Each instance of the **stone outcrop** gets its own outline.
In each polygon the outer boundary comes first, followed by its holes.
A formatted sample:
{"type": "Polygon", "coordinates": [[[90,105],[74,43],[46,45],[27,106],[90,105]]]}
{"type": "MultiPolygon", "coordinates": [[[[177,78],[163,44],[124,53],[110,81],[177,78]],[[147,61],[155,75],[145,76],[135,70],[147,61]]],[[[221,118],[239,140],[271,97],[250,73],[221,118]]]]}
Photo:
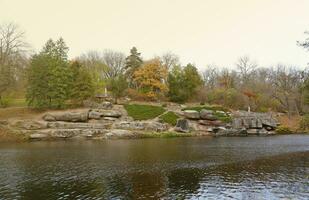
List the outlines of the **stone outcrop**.
{"type": "Polygon", "coordinates": [[[188,119],[196,120],[200,119],[200,113],[198,111],[192,110],[185,110],[184,112],[184,116],[188,119]]]}
{"type": "Polygon", "coordinates": [[[88,112],[61,112],[63,113],[51,114],[53,113],[48,113],[43,116],[43,119],[46,121],[58,121],[75,122],[86,122],[88,119],[88,112]]]}
{"type": "Polygon", "coordinates": [[[178,132],[188,133],[190,131],[189,126],[189,121],[186,119],[178,119],[175,127],[174,130],[178,132]]]}
{"type": "Polygon", "coordinates": [[[99,103],[98,103],[94,101],[87,100],[83,102],[84,106],[85,107],[93,109],[111,109],[113,108],[113,104],[112,103],[107,101],[99,103]]]}
{"type": "Polygon", "coordinates": [[[19,121],[15,121],[9,125],[13,128],[20,129],[31,130],[46,129],[47,127],[47,122],[43,121],[29,120],[17,120],[19,121]]]}
{"type": "Polygon", "coordinates": [[[163,124],[164,123],[150,121],[148,122],[134,121],[132,122],[122,121],[120,122],[116,122],[113,126],[114,129],[134,130],[140,130],[151,131],[160,132],[165,131],[168,129],[167,125],[163,124]]]}
{"type": "Polygon", "coordinates": [[[100,109],[96,109],[94,110],[90,110],[88,116],[89,119],[100,119],[104,117],[118,118],[122,116],[122,113],[120,111],[114,110],[106,110],[100,109]]]}

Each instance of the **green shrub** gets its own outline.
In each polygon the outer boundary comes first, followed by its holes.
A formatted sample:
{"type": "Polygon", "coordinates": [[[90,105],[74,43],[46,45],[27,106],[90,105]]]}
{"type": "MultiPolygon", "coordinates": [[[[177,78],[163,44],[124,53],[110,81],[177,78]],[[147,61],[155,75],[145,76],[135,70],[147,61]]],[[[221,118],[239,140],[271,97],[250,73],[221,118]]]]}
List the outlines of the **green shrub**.
{"type": "Polygon", "coordinates": [[[161,116],[160,115],[160,119],[164,120],[162,121],[169,124],[175,126],[177,122],[177,120],[179,117],[178,115],[173,112],[170,111],[165,114],[161,116]]]}
{"type": "Polygon", "coordinates": [[[1,97],[3,98],[0,98],[0,108],[4,108],[9,106],[10,102],[10,99],[5,97],[1,97]]]}
{"type": "Polygon", "coordinates": [[[128,105],[124,105],[124,107],[126,110],[129,116],[130,116],[135,120],[146,120],[155,118],[165,112],[165,110],[163,107],[159,106],[148,105],[132,104],[126,104],[128,105]]]}
{"type": "Polygon", "coordinates": [[[293,133],[289,127],[283,126],[279,126],[278,128],[277,126],[276,133],[279,134],[292,134],[293,133]]]}

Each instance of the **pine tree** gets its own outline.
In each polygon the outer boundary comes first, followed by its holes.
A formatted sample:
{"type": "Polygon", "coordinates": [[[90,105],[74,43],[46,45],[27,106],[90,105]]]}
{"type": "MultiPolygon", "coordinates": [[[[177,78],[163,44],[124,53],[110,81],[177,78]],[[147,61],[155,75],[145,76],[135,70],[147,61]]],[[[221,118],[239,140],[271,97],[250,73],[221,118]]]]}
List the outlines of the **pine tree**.
{"type": "Polygon", "coordinates": [[[65,44],[62,38],[61,38],[55,42],[51,39],[47,41],[47,42],[40,53],[32,57],[30,67],[28,71],[28,82],[29,82],[27,90],[27,101],[29,105],[35,108],[62,108],[65,106],[65,102],[69,96],[70,72],[68,64],[67,56],[68,48],[65,44]]]}
{"type": "Polygon", "coordinates": [[[78,105],[82,104],[83,100],[85,100],[93,96],[95,88],[94,83],[92,79],[92,77],[88,70],[77,61],[75,61],[70,65],[71,74],[70,93],[70,97],[73,103],[77,105],[78,105]]]}
{"type": "Polygon", "coordinates": [[[141,66],[143,62],[141,56],[140,58],[141,53],[138,52],[136,47],[134,47],[130,50],[130,54],[126,59],[126,64],[125,68],[126,70],[126,74],[129,79],[131,79],[135,71],[141,66]]]}

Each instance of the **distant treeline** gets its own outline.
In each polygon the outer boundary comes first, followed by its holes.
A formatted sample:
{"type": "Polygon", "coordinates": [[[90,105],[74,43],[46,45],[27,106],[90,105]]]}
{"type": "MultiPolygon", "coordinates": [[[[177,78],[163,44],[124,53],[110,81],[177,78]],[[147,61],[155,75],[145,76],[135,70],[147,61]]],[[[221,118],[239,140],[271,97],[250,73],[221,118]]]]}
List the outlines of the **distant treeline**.
{"type": "MultiPolygon", "coordinates": [[[[309,103],[309,68],[302,70],[295,66],[280,65],[267,67],[259,66],[247,56],[240,57],[237,61],[235,69],[221,68],[214,65],[207,66],[203,72],[199,72],[196,66],[190,63],[182,66],[178,56],[170,52],[158,57],[145,60],[135,46],[131,49],[128,56],[120,52],[108,50],[102,52],[90,51],[70,61],[67,56],[69,49],[62,38],[55,41],[51,39],[47,41],[39,53],[32,54],[28,44],[24,38],[24,33],[14,24],[0,25],[0,106],[5,106],[9,97],[21,97],[25,96],[29,107],[38,108],[65,108],[68,104],[78,106],[85,100],[93,97],[97,94],[103,94],[105,87],[114,98],[129,97],[134,100],[151,101],[170,101],[179,103],[192,102],[218,104],[235,109],[245,109],[249,107],[254,111],[282,111],[291,114],[299,114],[305,112],[309,103]]],[[[299,46],[309,49],[309,39],[304,42],[298,42],[299,46]]]]}

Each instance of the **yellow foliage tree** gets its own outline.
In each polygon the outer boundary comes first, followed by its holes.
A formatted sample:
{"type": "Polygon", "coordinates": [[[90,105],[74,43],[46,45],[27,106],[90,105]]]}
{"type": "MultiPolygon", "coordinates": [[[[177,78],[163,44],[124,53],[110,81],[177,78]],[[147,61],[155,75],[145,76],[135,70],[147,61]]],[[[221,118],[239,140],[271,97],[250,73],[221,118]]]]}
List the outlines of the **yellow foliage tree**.
{"type": "Polygon", "coordinates": [[[134,72],[133,79],[136,84],[137,84],[139,91],[145,94],[148,98],[153,99],[157,98],[158,97],[168,91],[168,87],[167,87],[166,83],[168,72],[166,68],[167,67],[162,66],[162,65],[159,59],[154,59],[144,63],[141,67],[134,72]]]}

